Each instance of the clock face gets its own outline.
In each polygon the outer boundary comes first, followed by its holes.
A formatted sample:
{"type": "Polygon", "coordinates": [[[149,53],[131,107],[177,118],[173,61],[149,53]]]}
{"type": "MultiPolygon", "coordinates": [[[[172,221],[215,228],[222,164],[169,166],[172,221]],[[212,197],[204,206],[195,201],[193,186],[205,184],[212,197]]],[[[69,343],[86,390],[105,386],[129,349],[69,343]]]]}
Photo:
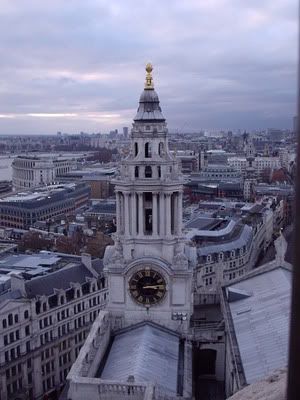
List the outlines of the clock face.
{"type": "Polygon", "coordinates": [[[131,295],[134,299],[134,300],[140,304],[147,305],[151,305],[155,304],[159,302],[164,298],[166,291],[166,283],[164,277],[158,272],[150,268],[146,268],[138,271],[132,276],[129,282],[129,288],[131,295]]]}

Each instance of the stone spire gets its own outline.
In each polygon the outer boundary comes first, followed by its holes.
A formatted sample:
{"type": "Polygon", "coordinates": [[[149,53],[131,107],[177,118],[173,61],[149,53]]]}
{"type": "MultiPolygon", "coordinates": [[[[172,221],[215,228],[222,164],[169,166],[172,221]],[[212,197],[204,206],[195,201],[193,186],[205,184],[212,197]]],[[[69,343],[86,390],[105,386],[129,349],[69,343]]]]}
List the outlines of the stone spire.
{"type": "Polygon", "coordinates": [[[153,66],[149,62],[146,66],[146,73],[147,71],[144,90],[140,97],[138,110],[136,115],[134,119],[135,122],[139,121],[146,122],[165,122],[165,119],[162,113],[158,96],[154,89],[154,85],[152,76],[153,66]]]}

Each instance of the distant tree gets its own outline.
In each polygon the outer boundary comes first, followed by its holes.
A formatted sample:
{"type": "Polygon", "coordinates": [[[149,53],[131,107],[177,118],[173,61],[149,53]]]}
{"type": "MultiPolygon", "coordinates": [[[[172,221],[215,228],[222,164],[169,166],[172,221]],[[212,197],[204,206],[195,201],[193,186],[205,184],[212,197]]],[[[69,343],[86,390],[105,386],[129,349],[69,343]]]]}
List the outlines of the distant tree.
{"type": "Polygon", "coordinates": [[[112,245],[114,243],[112,239],[108,236],[101,232],[98,232],[94,235],[86,238],[86,252],[90,254],[95,257],[103,258],[105,250],[105,249],[108,245],[112,245]]]}
{"type": "Polygon", "coordinates": [[[34,251],[41,250],[49,250],[53,247],[54,243],[54,239],[47,238],[42,234],[38,232],[32,231],[27,232],[29,233],[24,234],[22,239],[19,245],[19,249],[22,251],[30,250],[34,251]]]}

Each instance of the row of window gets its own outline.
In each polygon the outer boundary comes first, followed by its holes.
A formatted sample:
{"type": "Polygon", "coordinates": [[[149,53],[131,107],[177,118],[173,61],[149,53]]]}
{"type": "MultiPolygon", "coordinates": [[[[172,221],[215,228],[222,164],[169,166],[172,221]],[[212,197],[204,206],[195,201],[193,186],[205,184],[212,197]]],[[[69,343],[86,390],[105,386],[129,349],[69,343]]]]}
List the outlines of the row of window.
{"type": "Polygon", "coordinates": [[[9,379],[16,376],[16,375],[21,373],[22,371],[22,364],[20,363],[16,365],[15,365],[11,368],[6,369],[5,374],[6,372],[6,379],[9,379]]]}
{"type": "MultiPolygon", "coordinates": [[[[67,318],[69,318],[69,308],[67,308],[57,313],[57,320],[59,321],[63,320],[67,318]]],[[[74,307],[75,309],[75,306],[74,307]]]]}
{"type": "MultiPolygon", "coordinates": [[[[5,346],[6,346],[19,340],[20,338],[20,330],[15,330],[17,331],[10,332],[10,333],[3,336],[4,347],[5,346]]],[[[28,325],[24,327],[25,336],[29,336],[30,334],[30,325],[28,325]]]]}
{"type": "MultiPolygon", "coordinates": [[[[241,256],[245,253],[246,249],[246,248],[244,245],[242,248],[235,250],[231,250],[230,253],[230,258],[234,258],[239,255],[240,256],[241,256]]],[[[207,263],[211,262],[213,261],[213,257],[212,254],[208,254],[205,259],[207,263]]],[[[220,261],[224,260],[224,254],[225,253],[221,252],[219,253],[218,254],[218,260],[220,261]]]]}
{"type": "MultiPolygon", "coordinates": [[[[70,288],[65,291],[65,295],[58,296],[57,294],[48,297],[48,302],[46,301],[42,303],[39,301],[36,302],[36,313],[39,314],[42,312],[46,312],[49,309],[62,305],[75,299],[88,294],[105,288],[105,278],[103,277],[96,283],[92,283],[88,282],[82,283],[81,290],[79,289],[70,288]]],[[[61,313],[60,316],[57,315],[59,321],[59,318],[63,319],[61,313]]],[[[75,307],[74,311],[75,313],[75,307]]]]}
{"type": "Polygon", "coordinates": [[[49,373],[54,371],[55,369],[54,360],[50,361],[48,361],[48,362],[42,365],[42,376],[43,376],[49,373]]]}
{"type": "Polygon", "coordinates": [[[43,389],[44,393],[45,393],[52,389],[55,385],[55,377],[53,374],[52,376],[44,380],[43,381],[43,389]]]}
{"type": "MultiPolygon", "coordinates": [[[[17,314],[15,314],[9,313],[7,319],[6,318],[2,320],[2,325],[3,329],[6,329],[8,327],[12,326],[17,323],[19,322],[19,315],[17,314]]],[[[24,312],[24,319],[30,318],[29,317],[29,312],[30,311],[26,310],[24,312]]]]}
{"type": "MultiPolygon", "coordinates": [[[[152,149],[150,141],[144,144],[144,157],[147,158],[151,158],[152,156],[152,149]]],[[[158,148],[158,153],[161,157],[164,153],[164,143],[162,142],[160,142],[158,148]]],[[[135,142],[134,145],[134,153],[135,157],[138,155],[139,151],[139,147],[137,142],[135,142]]],[[[150,127],[149,128],[150,130],[150,127]]]]}
{"type": "Polygon", "coordinates": [[[41,352],[41,360],[43,361],[49,358],[50,357],[54,356],[54,350],[53,348],[49,348],[41,352]]]}
{"type": "MultiPolygon", "coordinates": [[[[234,272],[224,275],[224,279],[232,280],[239,276],[242,276],[244,274],[244,270],[241,270],[237,272],[234,272]]],[[[214,278],[213,277],[209,277],[204,280],[205,286],[209,286],[213,284],[214,280],[214,278]]]]}
{"type": "Polygon", "coordinates": [[[6,345],[13,343],[18,340],[20,339],[20,337],[19,330],[11,332],[10,332],[8,336],[7,334],[3,336],[4,346],[8,346],[6,345]]]}
{"type": "MultiPolygon", "coordinates": [[[[20,357],[21,354],[20,349],[20,345],[16,346],[16,347],[9,350],[5,351],[5,362],[7,362],[7,363],[12,360],[14,360],[19,357],[20,357]]],[[[26,344],[27,345],[28,341],[26,344]]]]}
{"type": "Polygon", "coordinates": [[[14,380],[12,383],[7,385],[7,392],[8,398],[18,391],[22,389],[22,378],[21,378],[14,380]]]}
{"type": "Polygon", "coordinates": [[[71,347],[72,341],[70,337],[68,340],[64,340],[61,342],[60,342],[59,346],[59,350],[60,352],[64,350],[66,350],[66,349],[71,347]]]}
{"type": "Polygon", "coordinates": [[[71,352],[67,352],[65,353],[59,357],[59,365],[60,367],[66,364],[71,362],[71,352]]]}
{"type": "Polygon", "coordinates": [[[52,331],[44,332],[46,333],[40,335],[40,344],[41,346],[53,340],[53,331],[51,330],[52,331]]]}
{"type": "Polygon", "coordinates": [[[52,325],[52,316],[51,316],[43,318],[39,321],[39,325],[40,329],[42,329],[52,325]]]}

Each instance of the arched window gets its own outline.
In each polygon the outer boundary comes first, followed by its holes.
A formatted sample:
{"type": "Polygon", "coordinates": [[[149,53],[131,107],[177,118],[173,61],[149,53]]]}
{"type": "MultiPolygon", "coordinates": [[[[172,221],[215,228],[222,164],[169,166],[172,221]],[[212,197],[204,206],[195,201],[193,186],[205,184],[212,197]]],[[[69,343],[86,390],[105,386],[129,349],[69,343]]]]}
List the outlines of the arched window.
{"type": "Polygon", "coordinates": [[[151,143],[147,142],[145,145],[145,158],[151,158],[151,143]]]}
{"type": "Polygon", "coordinates": [[[164,144],[165,143],[161,142],[160,141],[158,151],[160,156],[162,156],[164,152],[164,144]]]}
{"type": "Polygon", "coordinates": [[[135,166],[135,178],[138,178],[139,176],[139,167],[137,166],[135,166]]]}
{"type": "Polygon", "coordinates": [[[145,178],[152,178],[152,170],[151,166],[146,166],[145,169],[145,178]]]}
{"type": "Polygon", "coordinates": [[[13,316],[14,315],[10,314],[8,316],[8,324],[10,327],[13,323],[13,316]]]}
{"type": "Polygon", "coordinates": [[[7,327],[7,323],[6,319],[3,319],[2,324],[3,328],[5,329],[7,327]]]}
{"type": "Polygon", "coordinates": [[[138,153],[138,144],[136,141],[134,144],[134,153],[136,157],[138,153]]]}

